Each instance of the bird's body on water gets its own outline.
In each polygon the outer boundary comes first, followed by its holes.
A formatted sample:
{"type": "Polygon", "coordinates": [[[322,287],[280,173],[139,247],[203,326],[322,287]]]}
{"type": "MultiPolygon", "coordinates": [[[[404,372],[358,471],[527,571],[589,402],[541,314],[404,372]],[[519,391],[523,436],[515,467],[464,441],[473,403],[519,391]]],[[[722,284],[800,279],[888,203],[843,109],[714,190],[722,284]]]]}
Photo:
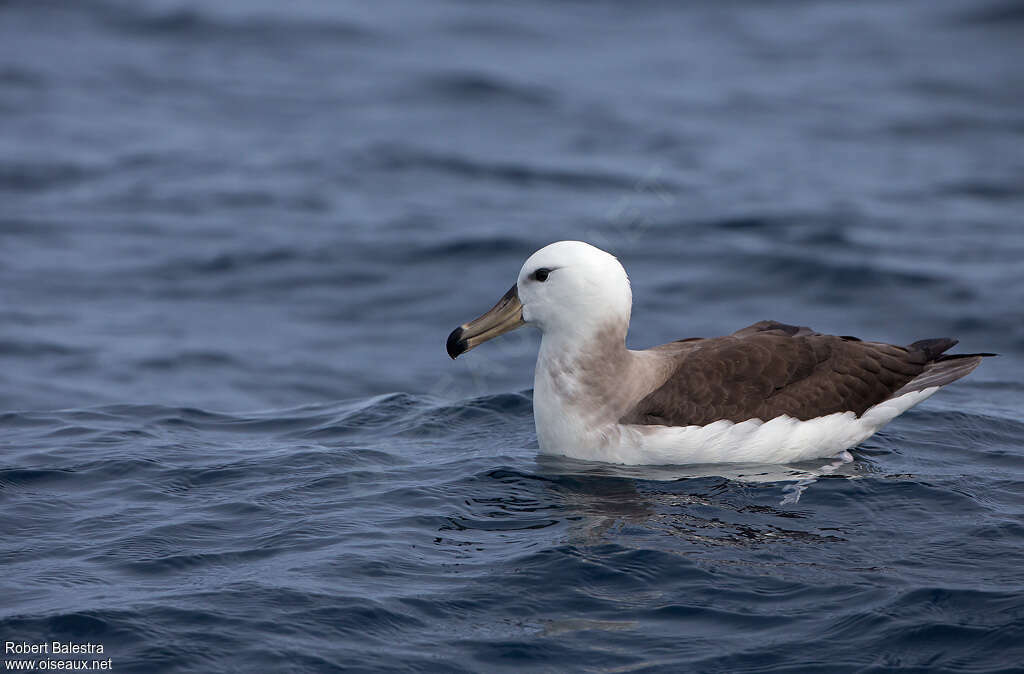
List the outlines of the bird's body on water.
{"type": "Polygon", "coordinates": [[[562,241],[543,247],[526,261],[515,284],[488,313],[453,330],[446,345],[451,358],[525,323],[543,331],[534,379],[534,414],[540,451],[583,459],[629,464],[672,464],[738,462],[785,463],[836,455],[862,442],[895,417],[976,368],[986,354],[943,355],[957,340],[945,338],[926,339],[902,346],[818,333],[808,328],[764,320],[724,337],[684,339],[640,351],[625,347],[632,303],[629,279],[617,258],[584,242],[562,241]]]}

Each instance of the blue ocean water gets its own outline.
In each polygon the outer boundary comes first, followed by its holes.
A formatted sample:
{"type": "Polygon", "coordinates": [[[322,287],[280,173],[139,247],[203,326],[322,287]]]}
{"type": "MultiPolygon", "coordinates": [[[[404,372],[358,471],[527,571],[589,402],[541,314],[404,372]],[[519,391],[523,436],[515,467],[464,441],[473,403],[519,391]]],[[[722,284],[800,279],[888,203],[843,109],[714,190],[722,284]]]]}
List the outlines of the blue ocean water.
{"type": "Polygon", "coordinates": [[[474,2],[280,3],[267,0],[6,0],[0,3],[0,642],[101,644],[115,672],[358,671],[1021,671],[1024,666],[1024,73],[1024,10],[1018,2],[474,2]],[[896,343],[955,335],[962,350],[1002,354],[893,423],[854,452],[854,463],[787,466],[616,467],[537,456],[530,389],[538,335],[521,330],[450,362],[443,348],[449,330],[486,309],[513,283],[523,259],[546,242],[582,238],[617,254],[631,275],[635,303],[631,347],[726,333],[765,318],[896,343]]]}

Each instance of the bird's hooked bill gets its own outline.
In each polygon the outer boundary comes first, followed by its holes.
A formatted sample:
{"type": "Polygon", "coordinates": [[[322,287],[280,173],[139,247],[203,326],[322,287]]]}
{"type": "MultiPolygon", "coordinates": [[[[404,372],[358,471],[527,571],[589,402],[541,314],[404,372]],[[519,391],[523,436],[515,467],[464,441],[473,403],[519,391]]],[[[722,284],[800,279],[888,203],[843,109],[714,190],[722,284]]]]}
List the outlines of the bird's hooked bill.
{"type": "Polygon", "coordinates": [[[452,359],[484,342],[524,325],[522,305],[518,296],[517,285],[513,285],[507,293],[488,311],[479,317],[456,328],[448,337],[446,346],[448,354],[452,359]]]}

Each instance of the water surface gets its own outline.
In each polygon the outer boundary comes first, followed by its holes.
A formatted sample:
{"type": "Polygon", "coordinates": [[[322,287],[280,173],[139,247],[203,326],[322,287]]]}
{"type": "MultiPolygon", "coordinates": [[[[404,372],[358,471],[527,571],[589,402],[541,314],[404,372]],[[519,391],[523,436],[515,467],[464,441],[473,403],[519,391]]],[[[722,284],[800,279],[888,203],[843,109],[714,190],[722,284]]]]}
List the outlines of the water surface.
{"type": "Polygon", "coordinates": [[[904,2],[660,3],[332,3],[6,0],[0,11],[0,640],[102,643],[117,672],[414,670],[777,671],[1012,671],[1024,661],[1024,419],[1024,264],[1024,63],[1023,14],[1013,3],[904,2]],[[448,331],[492,305],[533,250],[564,237],[587,240],[616,253],[630,272],[635,300],[631,347],[726,333],[765,318],[896,343],[955,335],[964,350],[1003,354],[891,424],[842,464],[620,468],[537,456],[530,389],[538,336],[523,330],[451,362],[443,350],[448,331]]]}

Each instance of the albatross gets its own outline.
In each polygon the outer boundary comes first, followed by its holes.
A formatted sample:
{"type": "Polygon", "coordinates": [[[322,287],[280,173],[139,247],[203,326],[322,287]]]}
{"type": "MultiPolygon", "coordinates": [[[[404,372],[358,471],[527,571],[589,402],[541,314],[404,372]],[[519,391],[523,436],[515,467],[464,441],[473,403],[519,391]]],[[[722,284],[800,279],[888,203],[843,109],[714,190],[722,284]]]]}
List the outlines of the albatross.
{"type": "Polygon", "coordinates": [[[636,465],[746,462],[787,463],[845,454],[900,414],[934,394],[939,388],[971,373],[988,353],[944,355],[958,340],[947,338],[925,339],[903,346],[819,333],[809,329],[766,319],[723,337],[683,339],[644,350],[629,350],[625,344],[632,306],[631,286],[624,268],[613,255],[581,241],[559,241],[542,248],[526,259],[512,288],[485,314],[456,328],[447,338],[447,351],[452,359],[487,341],[523,325],[536,326],[542,333],[534,380],[534,416],[540,452],[587,460],[636,465]]]}

